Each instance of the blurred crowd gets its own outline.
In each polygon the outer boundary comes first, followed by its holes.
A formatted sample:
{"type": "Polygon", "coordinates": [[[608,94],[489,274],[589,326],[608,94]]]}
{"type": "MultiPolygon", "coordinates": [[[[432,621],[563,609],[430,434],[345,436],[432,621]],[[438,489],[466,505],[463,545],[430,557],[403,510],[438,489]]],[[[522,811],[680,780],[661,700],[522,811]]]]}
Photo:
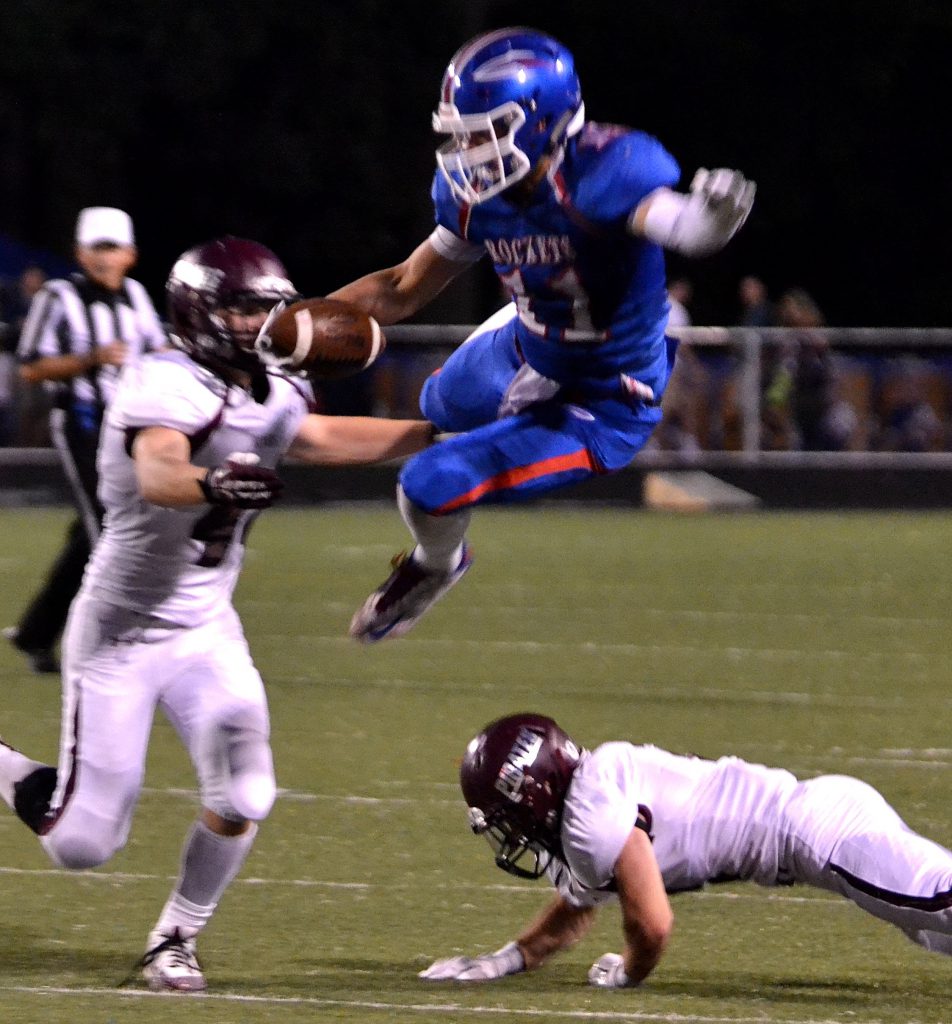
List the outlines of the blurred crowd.
{"type": "MultiPolygon", "coordinates": [[[[773,299],[763,280],[749,275],[738,282],[736,326],[759,332],[759,449],[770,451],[943,451],[952,449],[952,352],[924,355],[882,348],[834,347],[823,313],[812,296],[800,287],[789,288],[773,299]]],[[[684,451],[735,450],[742,448],[741,375],[743,354],[739,345],[714,347],[681,343],[676,371],[664,399],[665,418],[650,445],[655,449],[684,451]]],[[[669,286],[671,305],[670,327],[691,327],[692,282],[676,278],[669,286]]]]}
{"type": "MultiPolygon", "coordinates": [[[[919,452],[952,450],[952,355],[893,354],[886,350],[835,349],[830,343],[823,311],[803,288],[789,288],[773,298],[763,280],[749,275],[738,282],[735,325],[749,329],[786,328],[785,332],[766,331],[760,338],[760,401],[759,448],[776,451],[896,451],[919,452]]],[[[677,368],[664,400],[665,416],[649,447],[683,452],[737,450],[744,445],[740,394],[743,354],[739,346],[694,345],[682,341],[677,368]]],[[[48,396],[42,385],[27,385],[18,378],[16,353],[19,334],[33,297],[47,278],[40,266],[27,266],[16,279],[0,281],[0,446],[48,446],[48,396]]],[[[417,416],[417,396],[424,380],[446,358],[445,350],[392,346],[371,373],[328,385],[320,396],[326,413],[417,416]]],[[[694,292],[691,281],[678,277],[670,282],[670,328],[692,327],[694,292]]]]}
{"type": "Polygon", "coordinates": [[[21,330],[34,296],[40,290],[47,278],[46,272],[39,266],[29,264],[15,280],[0,280],[0,446],[45,446],[49,444],[48,414],[50,402],[47,392],[39,385],[27,385],[19,380],[16,354],[21,330]]]}

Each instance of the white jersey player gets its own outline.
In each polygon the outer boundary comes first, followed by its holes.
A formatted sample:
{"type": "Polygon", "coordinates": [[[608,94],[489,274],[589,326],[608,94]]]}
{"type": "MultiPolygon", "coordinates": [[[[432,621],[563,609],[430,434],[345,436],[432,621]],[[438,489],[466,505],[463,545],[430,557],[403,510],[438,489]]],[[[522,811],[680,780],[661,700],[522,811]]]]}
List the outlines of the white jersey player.
{"type": "Polygon", "coordinates": [[[674,920],[667,895],[717,881],[747,879],[767,886],[804,883],[839,893],[873,915],[891,923],[924,948],[952,955],[952,852],[910,830],[877,790],[848,776],[827,776],[801,781],[787,771],[727,757],[714,761],[623,742],[608,742],[590,751],[580,749],[550,717],[520,713],[491,722],[468,746],[459,777],[474,831],[489,838],[499,867],[522,878],[549,877],[558,895],[518,938],[493,953],[438,960],[420,975],[427,980],[486,981],[538,966],[585,935],[600,903],[617,900],[621,907],[624,952],[603,954],[587,975],[592,986],[612,988],[639,984],[659,962],[674,920]]]}
{"type": "Polygon", "coordinates": [[[271,251],[251,241],[227,237],[187,251],[174,266],[166,288],[177,349],[148,357],[124,374],[108,413],[99,452],[100,496],[106,511],[104,530],[70,613],[64,648],[64,700],[58,767],[43,765],[0,742],[0,794],[37,836],[55,864],[76,870],[102,864],[125,844],[143,779],[147,745],[155,708],[161,707],[185,744],[198,776],[202,809],[186,840],[179,879],[149,938],[142,967],[151,988],[192,992],[204,990],[206,982],[195,953],[195,939],[248,854],[259,822],[268,815],[276,794],[265,693],[231,601],[251,520],[280,494],[282,484],[274,469],[285,453],[311,463],[363,463],[394,458],[420,450],[433,438],[429,422],[315,416],[308,384],[268,371],[254,352],[254,339],[273,306],[297,295],[282,264],[271,251]]]}

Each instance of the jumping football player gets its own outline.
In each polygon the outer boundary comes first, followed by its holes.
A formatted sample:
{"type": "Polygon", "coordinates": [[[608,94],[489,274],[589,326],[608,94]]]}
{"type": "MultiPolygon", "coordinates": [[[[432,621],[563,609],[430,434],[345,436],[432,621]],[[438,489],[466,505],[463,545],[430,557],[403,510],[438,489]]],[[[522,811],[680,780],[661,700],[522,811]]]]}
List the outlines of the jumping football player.
{"type": "Polygon", "coordinates": [[[359,464],[415,453],[431,440],[431,425],[423,421],[325,417],[312,413],[310,385],[265,368],[254,351],[254,340],[272,307],[297,295],[279,258],[255,242],[230,237],[192,248],[176,261],[166,287],[176,349],[147,358],[123,375],[105,422],[99,465],[106,524],[69,617],[65,640],[63,717],[58,768],[40,764],[0,742],[0,794],[32,830],[56,865],[80,870],[102,864],[125,844],[143,778],[148,739],[156,706],[161,706],[186,746],[198,777],[202,809],[186,840],[179,879],[148,939],[142,970],[152,989],[196,992],[207,984],[195,953],[195,940],[250,851],[258,823],[267,816],[276,795],[265,692],[230,599],[242,564],[245,536],[256,515],[279,495],[282,485],[273,468],[286,453],[313,464],[359,464]]]}
{"type": "Polygon", "coordinates": [[[787,771],[725,757],[715,761],[673,754],[653,746],[611,741],[588,751],[581,748],[550,718],[535,714],[516,714],[494,721],[468,744],[459,774],[473,832],[487,836],[499,867],[524,879],[547,875],[558,894],[520,936],[493,953],[438,960],[420,975],[427,980],[486,981],[537,967],[587,934],[601,903],[617,900],[622,911],[623,953],[605,953],[591,967],[587,980],[598,988],[637,986],[659,962],[672,929],[673,915],[667,894],[698,889],[710,881],[749,880],[765,886],[803,883],[840,894],[874,916],[893,924],[925,949],[952,955],[952,852],[910,830],[879,792],[857,778],[827,775],[801,782],[787,771]]]}
{"type": "Polygon", "coordinates": [[[367,643],[404,634],[470,567],[471,553],[464,537],[473,505],[523,499],[629,465],[661,418],[660,401],[673,366],[675,344],[664,336],[668,313],[663,249],[695,257],[719,251],[743,224],[753,204],[755,186],[735,170],[698,171],[687,194],[672,190],[681,174],[675,161],[655,138],[626,128],[586,121],[572,54],[557,41],[532,29],[510,28],[484,34],[462,46],[447,68],[433,125],[448,140],[438,149],[433,191],[437,228],[402,264],[364,276],[332,294],[358,304],[385,325],[418,311],[473,262],[487,254],[512,302],[487,321],[425,382],[421,410],[443,431],[459,435],[407,462],[400,475],[397,502],[416,545],[352,619],[351,635],[367,643]]]}

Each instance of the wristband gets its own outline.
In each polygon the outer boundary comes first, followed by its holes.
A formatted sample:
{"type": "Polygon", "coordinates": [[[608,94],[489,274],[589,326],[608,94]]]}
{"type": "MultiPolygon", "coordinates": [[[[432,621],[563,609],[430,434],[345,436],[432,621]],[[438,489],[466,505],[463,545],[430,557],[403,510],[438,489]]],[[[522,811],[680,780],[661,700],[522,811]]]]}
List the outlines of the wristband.
{"type": "Polygon", "coordinates": [[[492,954],[493,958],[501,961],[505,969],[505,975],[523,972],[526,969],[524,957],[520,948],[515,941],[511,941],[492,954]]]}

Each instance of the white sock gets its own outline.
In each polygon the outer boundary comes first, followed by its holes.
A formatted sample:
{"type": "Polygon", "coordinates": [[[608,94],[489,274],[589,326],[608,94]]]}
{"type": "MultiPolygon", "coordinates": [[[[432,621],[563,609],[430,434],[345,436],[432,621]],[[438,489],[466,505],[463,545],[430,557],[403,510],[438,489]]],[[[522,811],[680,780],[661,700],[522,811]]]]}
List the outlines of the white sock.
{"type": "Polygon", "coordinates": [[[212,831],[201,821],[197,821],[190,831],[183,850],[181,871],[176,885],[161,913],[154,930],[170,935],[176,928],[186,938],[198,933],[210,919],[222,894],[241,868],[252,846],[258,825],[252,824],[248,831],[238,836],[222,836],[212,831]]]}
{"type": "Polygon", "coordinates": [[[12,810],[14,806],[14,785],[38,769],[47,766],[43,763],[31,759],[0,742],[0,796],[12,810]]]}
{"type": "Polygon", "coordinates": [[[413,553],[414,560],[428,569],[446,571],[455,568],[461,556],[463,543],[471,516],[469,508],[443,516],[433,516],[419,508],[406,495],[398,483],[397,494],[397,504],[402,516],[416,543],[413,553]]]}
{"type": "Polygon", "coordinates": [[[153,930],[163,935],[173,935],[177,929],[182,938],[192,938],[200,932],[211,917],[218,904],[212,904],[203,906],[191,903],[177,892],[172,892],[153,930]]]}

